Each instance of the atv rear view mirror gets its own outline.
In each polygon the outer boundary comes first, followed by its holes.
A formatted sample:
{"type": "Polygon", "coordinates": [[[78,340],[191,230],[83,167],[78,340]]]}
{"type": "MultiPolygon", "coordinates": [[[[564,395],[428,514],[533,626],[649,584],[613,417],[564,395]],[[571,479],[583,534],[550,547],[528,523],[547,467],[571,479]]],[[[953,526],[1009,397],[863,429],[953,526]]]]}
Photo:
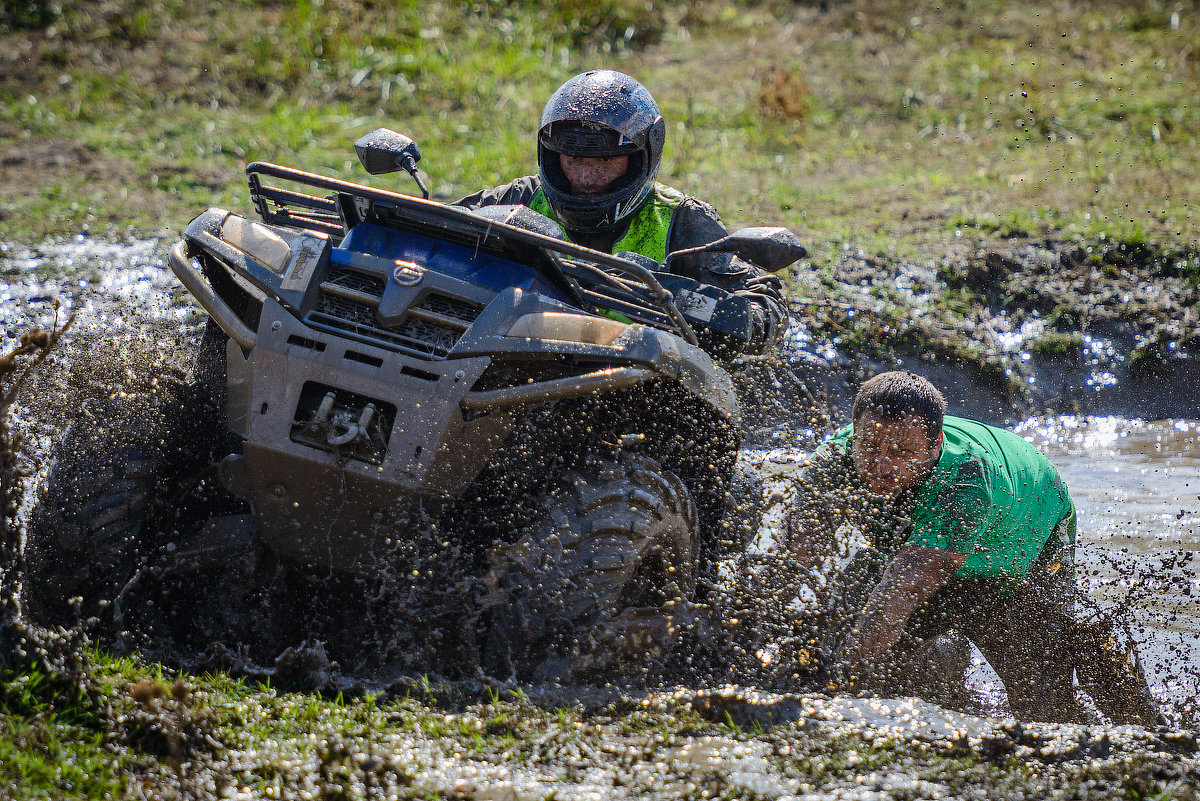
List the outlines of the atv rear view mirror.
{"type": "Polygon", "coordinates": [[[413,176],[425,199],[429,198],[428,190],[418,174],[416,167],[421,158],[419,147],[415,141],[404,135],[386,128],[379,128],[358,139],[354,144],[355,150],[361,163],[368,173],[372,175],[386,174],[403,169],[413,176]]]}
{"type": "Polygon", "coordinates": [[[677,256],[709,252],[729,252],[769,272],[776,272],[807,256],[807,251],[793,232],[783,227],[747,227],[707,244],[674,252],[668,256],[667,263],[677,256]]]}

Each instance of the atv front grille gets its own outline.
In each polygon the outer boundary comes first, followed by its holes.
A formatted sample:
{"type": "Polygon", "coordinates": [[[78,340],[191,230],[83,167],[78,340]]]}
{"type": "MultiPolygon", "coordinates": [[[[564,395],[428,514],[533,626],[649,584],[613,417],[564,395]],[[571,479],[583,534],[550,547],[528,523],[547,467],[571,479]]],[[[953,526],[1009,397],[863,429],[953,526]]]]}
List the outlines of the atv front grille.
{"type": "Polygon", "coordinates": [[[382,326],[377,310],[387,282],[381,278],[354,271],[333,268],[321,284],[321,292],[316,306],[305,318],[311,327],[350,337],[391,350],[427,359],[445,359],[481,311],[481,307],[474,303],[438,293],[427,293],[420,301],[409,308],[398,325],[382,326]]]}
{"type": "Polygon", "coordinates": [[[426,321],[410,315],[396,332],[399,337],[415,346],[427,348],[432,358],[445,358],[461,337],[462,331],[457,330],[426,321]]]}
{"type": "Polygon", "coordinates": [[[418,310],[431,312],[438,315],[470,324],[474,322],[480,311],[479,306],[475,304],[447,296],[435,294],[430,294],[425,297],[422,302],[413,308],[418,310]]]}
{"type": "Polygon", "coordinates": [[[360,302],[335,295],[323,293],[314,313],[331,319],[339,320],[349,326],[356,327],[370,328],[375,326],[377,318],[376,310],[377,306],[360,302]]]}
{"type": "Polygon", "coordinates": [[[342,287],[380,299],[383,295],[386,285],[386,280],[382,276],[366,274],[351,270],[341,269],[331,265],[323,283],[338,287],[342,287]]]}

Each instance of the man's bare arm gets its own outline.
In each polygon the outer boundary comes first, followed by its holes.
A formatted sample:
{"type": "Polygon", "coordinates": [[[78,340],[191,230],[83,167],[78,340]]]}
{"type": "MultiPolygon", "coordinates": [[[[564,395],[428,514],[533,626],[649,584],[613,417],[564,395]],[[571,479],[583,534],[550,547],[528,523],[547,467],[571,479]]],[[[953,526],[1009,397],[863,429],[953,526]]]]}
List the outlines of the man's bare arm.
{"type": "Polygon", "coordinates": [[[900,550],[886,568],[880,581],[872,591],[852,631],[838,649],[837,661],[849,668],[880,657],[899,640],[911,615],[939,589],[948,583],[966,560],[967,555],[923,546],[908,546],[900,550]]]}

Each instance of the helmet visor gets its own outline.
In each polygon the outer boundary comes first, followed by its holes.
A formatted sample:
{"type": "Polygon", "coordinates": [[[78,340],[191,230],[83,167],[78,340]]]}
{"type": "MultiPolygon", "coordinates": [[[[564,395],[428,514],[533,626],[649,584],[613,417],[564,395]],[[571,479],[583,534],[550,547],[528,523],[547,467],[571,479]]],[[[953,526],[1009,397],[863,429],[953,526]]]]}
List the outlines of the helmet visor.
{"type": "Polygon", "coordinates": [[[572,122],[547,124],[539,133],[540,143],[547,149],[557,153],[580,157],[606,157],[637,154],[642,150],[637,143],[611,128],[592,123],[572,122]]]}

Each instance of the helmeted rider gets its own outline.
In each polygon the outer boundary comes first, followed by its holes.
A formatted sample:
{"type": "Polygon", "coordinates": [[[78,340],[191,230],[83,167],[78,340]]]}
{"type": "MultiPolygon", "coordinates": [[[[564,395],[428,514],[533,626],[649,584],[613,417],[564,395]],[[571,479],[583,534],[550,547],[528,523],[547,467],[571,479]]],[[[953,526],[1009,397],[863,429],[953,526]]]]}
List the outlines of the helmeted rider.
{"type": "MultiPolygon", "coordinates": [[[[541,117],[538,136],[539,175],[522,177],[504,185],[480,191],[456,201],[456,205],[472,208],[502,204],[524,205],[556,221],[571,241],[602,252],[635,252],[661,263],[667,254],[711,242],[728,234],[713,206],[656,182],[667,127],[649,91],[632,77],[612,70],[594,70],[573,77],[557,89],[547,103],[541,117]]],[[[695,254],[672,259],[670,270],[745,298],[751,308],[754,331],[743,350],[756,354],[777,341],[788,325],[779,278],[729,254],[695,254]]]]}

